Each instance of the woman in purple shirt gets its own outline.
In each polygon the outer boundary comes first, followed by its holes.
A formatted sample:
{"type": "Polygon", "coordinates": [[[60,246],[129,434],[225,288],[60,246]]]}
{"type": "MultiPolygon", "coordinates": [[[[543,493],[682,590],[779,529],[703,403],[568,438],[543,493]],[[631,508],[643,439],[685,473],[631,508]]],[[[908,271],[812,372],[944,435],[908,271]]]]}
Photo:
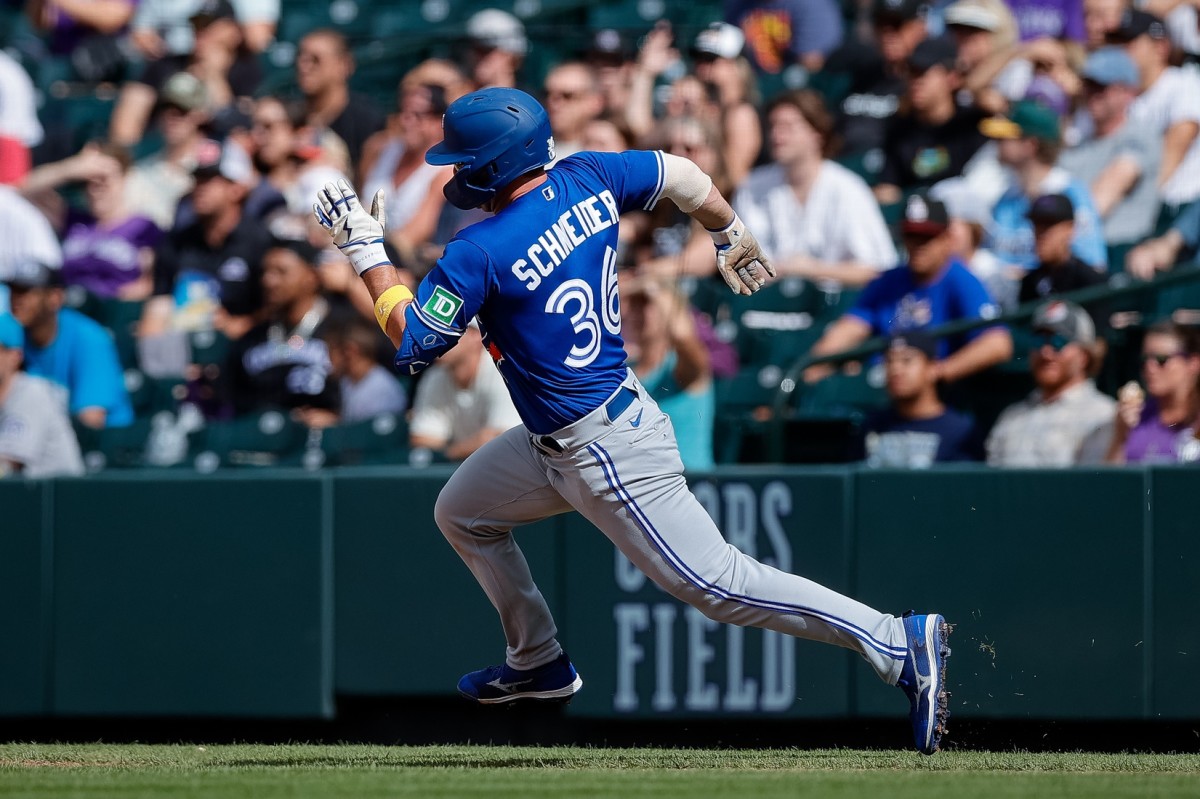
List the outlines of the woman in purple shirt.
{"type": "Polygon", "coordinates": [[[1135,383],[1127,384],[1120,392],[1113,439],[1107,456],[1110,463],[1141,463],[1193,461],[1197,459],[1200,415],[1200,332],[1173,322],[1162,322],[1148,328],[1142,350],[1142,369],[1145,392],[1135,383]]]}
{"type": "Polygon", "coordinates": [[[148,270],[153,249],[163,232],[147,217],[129,213],[125,203],[125,179],[132,160],[123,148],[107,144],[89,144],[78,154],[61,161],[39,167],[31,172],[23,188],[23,193],[30,194],[54,189],[73,183],[82,183],[86,200],[86,213],[70,209],[60,217],[59,232],[63,239],[63,280],[66,286],[79,285],[97,297],[139,300],[148,297],[152,287],[148,270]]]}

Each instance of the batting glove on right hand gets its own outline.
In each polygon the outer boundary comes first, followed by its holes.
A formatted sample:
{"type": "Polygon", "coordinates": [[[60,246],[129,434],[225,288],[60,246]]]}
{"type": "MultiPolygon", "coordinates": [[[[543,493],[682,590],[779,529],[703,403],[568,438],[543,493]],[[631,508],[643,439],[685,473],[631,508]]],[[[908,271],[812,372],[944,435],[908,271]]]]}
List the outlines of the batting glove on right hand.
{"type": "Polygon", "coordinates": [[[717,270],[733,292],[742,295],[751,295],[765,285],[767,276],[775,277],[776,271],[762,250],[754,236],[745,227],[740,218],[735,215],[734,220],[723,230],[715,231],[709,230],[717,249],[717,270]]]}
{"type": "Polygon", "coordinates": [[[379,190],[374,196],[370,213],[364,210],[357,194],[344,178],[334,183],[328,183],[318,192],[317,202],[313,207],[315,218],[328,232],[336,245],[349,259],[357,274],[361,275],[369,269],[390,263],[383,246],[386,215],[383,189],[379,190]]]}

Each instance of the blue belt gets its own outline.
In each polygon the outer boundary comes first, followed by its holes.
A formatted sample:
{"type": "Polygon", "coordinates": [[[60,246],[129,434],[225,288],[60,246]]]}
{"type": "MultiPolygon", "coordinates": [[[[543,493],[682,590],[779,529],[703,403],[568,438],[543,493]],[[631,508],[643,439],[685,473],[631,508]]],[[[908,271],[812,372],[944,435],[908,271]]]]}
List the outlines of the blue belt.
{"type": "MultiPolygon", "coordinates": [[[[613,397],[608,400],[603,407],[609,421],[613,422],[627,409],[638,396],[635,390],[626,386],[622,386],[613,397]]],[[[557,454],[561,454],[566,450],[559,442],[549,435],[533,436],[534,443],[544,450],[548,450],[557,454]]]]}

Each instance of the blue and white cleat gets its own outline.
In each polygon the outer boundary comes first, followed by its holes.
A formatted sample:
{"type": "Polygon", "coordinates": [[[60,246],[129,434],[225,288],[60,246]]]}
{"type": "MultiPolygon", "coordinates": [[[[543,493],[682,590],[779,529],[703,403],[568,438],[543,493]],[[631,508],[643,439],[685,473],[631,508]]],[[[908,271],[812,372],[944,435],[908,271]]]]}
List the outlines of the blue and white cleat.
{"type": "Polygon", "coordinates": [[[948,696],[946,689],[946,661],[951,653],[947,640],[952,628],[940,614],[916,615],[911,611],[903,616],[908,651],[898,685],[908,697],[911,705],[910,718],[914,734],[914,746],[920,752],[929,756],[938,751],[949,715],[948,696]]]}
{"type": "Polygon", "coordinates": [[[530,670],[519,670],[510,667],[506,664],[493,666],[463,675],[458,684],[458,690],[465,698],[484,704],[497,704],[526,699],[567,702],[582,686],[582,681],[564,651],[554,661],[530,670]]]}

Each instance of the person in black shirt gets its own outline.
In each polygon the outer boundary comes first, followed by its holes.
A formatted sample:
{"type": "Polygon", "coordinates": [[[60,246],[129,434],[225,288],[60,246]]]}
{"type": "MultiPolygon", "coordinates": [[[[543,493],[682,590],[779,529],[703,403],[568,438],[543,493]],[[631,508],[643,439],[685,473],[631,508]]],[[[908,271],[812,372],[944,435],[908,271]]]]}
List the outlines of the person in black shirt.
{"type": "Polygon", "coordinates": [[[354,59],[343,34],[330,29],[319,29],[308,34],[300,41],[295,61],[296,79],[306,105],[306,123],[318,129],[328,128],[340,137],[347,146],[352,173],[357,170],[364,142],[373,134],[385,126],[386,118],[367,97],[349,91],[349,80],[355,69],[354,59]]]}
{"type": "Polygon", "coordinates": [[[347,317],[323,296],[317,264],[320,255],[317,249],[305,241],[277,239],[271,245],[263,260],[262,283],[267,318],[231,345],[224,370],[226,398],[236,415],[279,409],[291,411],[296,419],[312,426],[325,426],[336,423],[340,399],[338,380],[334,376],[324,333],[335,316],[338,323],[347,317]]]}
{"type": "Polygon", "coordinates": [[[1105,275],[1073,255],[1070,247],[1075,233],[1074,207],[1070,198],[1061,193],[1040,196],[1034,201],[1026,215],[1034,226],[1037,267],[1025,275],[1021,283],[1019,299],[1022,303],[1107,282],[1105,275]]]}
{"type": "Polygon", "coordinates": [[[937,340],[924,331],[916,330],[892,336],[884,356],[890,407],[871,415],[864,424],[864,457],[870,466],[921,468],[936,462],[983,460],[983,441],[971,417],[949,408],[938,397],[937,340]]]}
{"type": "Polygon", "coordinates": [[[977,126],[986,115],[977,108],[960,106],[955,99],[962,81],[955,68],[957,49],[951,38],[929,38],[918,45],[907,60],[908,84],[903,108],[888,124],[884,167],[875,191],[880,202],[886,204],[898,202],[904,194],[928,187],[941,180],[960,175],[964,166],[987,140],[977,126]]]}

